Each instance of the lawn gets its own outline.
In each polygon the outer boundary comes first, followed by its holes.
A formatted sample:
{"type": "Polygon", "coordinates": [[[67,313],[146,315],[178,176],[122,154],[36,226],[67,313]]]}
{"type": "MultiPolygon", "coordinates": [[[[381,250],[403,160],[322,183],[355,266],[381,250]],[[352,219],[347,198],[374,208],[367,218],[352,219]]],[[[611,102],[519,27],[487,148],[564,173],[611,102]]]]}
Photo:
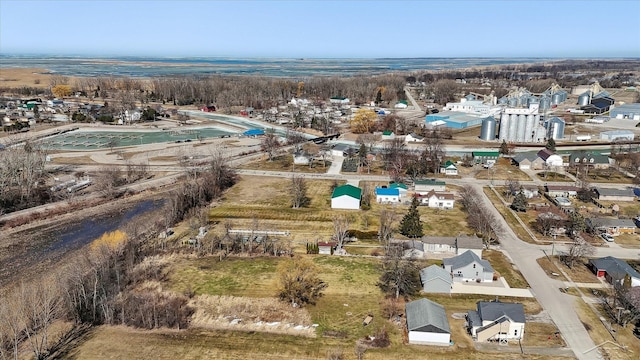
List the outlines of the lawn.
{"type": "Polygon", "coordinates": [[[547,274],[554,279],[563,280],[567,280],[559,270],[562,269],[573,282],[580,283],[601,283],[598,279],[588,267],[588,260],[584,259],[580,259],[575,262],[571,269],[559,260],[558,256],[553,256],[549,258],[553,261],[550,263],[546,256],[537,260],[541,267],[546,270],[547,274]],[[560,274],[559,276],[552,276],[552,272],[560,274]]]}
{"type": "Polygon", "coordinates": [[[482,189],[487,196],[518,237],[520,239],[526,242],[533,243],[537,243],[522,227],[511,210],[509,209],[492,189],[488,187],[482,189]]]}
{"type": "MultiPolygon", "coordinates": [[[[613,183],[632,184],[633,179],[629,177],[617,170],[612,168],[605,170],[589,169],[588,174],[587,180],[590,182],[605,183],[613,183]]],[[[570,168],[566,171],[575,176],[576,174],[576,168],[570,168]]],[[[580,172],[583,173],[583,171],[580,172]]]]}
{"type": "Polygon", "coordinates": [[[290,154],[275,156],[271,162],[266,157],[262,159],[241,165],[241,168],[254,170],[275,171],[292,171],[308,173],[326,173],[332,163],[328,160],[325,167],[323,162],[314,160],[313,167],[306,165],[294,165],[292,155],[290,154]]]}
{"type": "Polygon", "coordinates": [[[615,237],[615,243],[623,247],[628,248],[640,248],[640,234],[635,233],[637,234],[626,234],[620,235],[615,237]]]}
{"type": "Polygon", "coordinates": [[[530,181],[531,179],[528,175],[515,166],[511,165],[509,159],[501,158],[495,165],[488,169],[483,169],[477,172],[475,176],[476,179],[480,179],[487,180],[491,179],[496,181],[513,179],[515,180],[530,181]]]}
{"type": "Polygon", "coordinates": [[[555,258],[552,262],[547,256],[539,258],[536,260],[542,269],[544,269],[547,274],[550,278],[555,279],[562,281],[566,281],[568,280],[560,271],[558,267],[555,262],[555,258]],[[555,273],[556,275],[552,275],[555,273]]]}
{"type": "Polygon", "coordinates": [[[536,174],[536,176],[540,179],[544,181],[555,182],[574,182],[574,180],[568,176],[564,174],[559,173],[550,171],[544,171],[536,174]]]}
{"type": "Polygon", "coordinates": [[[522,275],[502,252],[493,250],[483,250],[483,259],[488,260],[493,268],[506,280],[510,287],[515,288],[528,288],[529,284],[522,275]]]}

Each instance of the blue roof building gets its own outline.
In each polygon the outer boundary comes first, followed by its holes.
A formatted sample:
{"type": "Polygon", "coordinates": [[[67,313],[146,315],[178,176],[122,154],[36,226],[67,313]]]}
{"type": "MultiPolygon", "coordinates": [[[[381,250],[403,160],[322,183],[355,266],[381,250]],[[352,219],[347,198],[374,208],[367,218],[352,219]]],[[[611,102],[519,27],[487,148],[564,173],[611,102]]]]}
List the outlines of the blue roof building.
{"type": "Polygon", "coordinates": [[[445,111],[436,114],[432,114],[426,115],[425,121],[428,125],[437,121],[443,121],[445,126],[452,128],[460,129],[474,126],[481,125],[483,120],[489,116],[480,116],[461,112],[451,111],[445,111]]]}

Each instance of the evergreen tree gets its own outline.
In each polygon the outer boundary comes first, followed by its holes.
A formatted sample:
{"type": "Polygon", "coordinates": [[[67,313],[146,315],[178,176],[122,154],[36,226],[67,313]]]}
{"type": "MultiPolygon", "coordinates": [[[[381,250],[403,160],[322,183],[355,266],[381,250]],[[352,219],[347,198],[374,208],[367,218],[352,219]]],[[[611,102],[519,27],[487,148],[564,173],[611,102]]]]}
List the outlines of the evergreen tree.
{"type": "Polygon", "coordinates": [[[379,106],[382,102],[382,91],[379,89],[376,96],[376,102],[375,100],[376,105],[378,105],[379,106]]]}
{"type": "Polygon", "coordinates": [[[570,224],[569,227],[571,231],[571,234],[574,235],[586,229],[586,225],[584,216],[577,211],[573,211],[570,213],[569,220],[570,224]]]}
{"type": "Polygon", "coordinates": [[[423,237],[423,232],[422,222],[420,219],[420,215],[417,208],[419,203],[417,198],[413,198],[410,208],[408,212],[401,221],[399,229],[400,233],[405,236],[412,238],[423,237]]]}
{"type": "Polygon", "coordinates": [[[556,144],[554,139],[553,138],[549,138],[545,146],[545,148],[550,150],[554,152],[556,151],[556,144]]]}
{"type": "Polygon", "coordinates": [[[528,204],[527,198],[526,197],[522,191],[521,191],[517,193],[517,194],[514,198],[514,199],[511,205],[511,208],[516,211],[522,212],[526,212],[528,204]]]}
{"type": "Polygon", "coordinates": [[[505,155],[509,154],[509,149],[508,145],[504,139],[501,145],[500,146],[499,153],[503,155],[505,155]]]}

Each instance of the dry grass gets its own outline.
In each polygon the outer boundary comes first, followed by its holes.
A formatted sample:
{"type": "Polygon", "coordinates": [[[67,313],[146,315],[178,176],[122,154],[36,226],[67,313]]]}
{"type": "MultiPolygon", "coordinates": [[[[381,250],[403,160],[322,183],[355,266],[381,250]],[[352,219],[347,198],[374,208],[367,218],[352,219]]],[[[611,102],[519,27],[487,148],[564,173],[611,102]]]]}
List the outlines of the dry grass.
{"type": "Polygon", "coordinates": [[[618,236],[615,237],[615,243],[622,246],[622,247],[629,248],[640,248],[640,234],[635,233],[637,234],[626,234],[618,236]]]}
{"type": "Polygon", "coordinates": [[[508,159],[501,158],[494,166],[489,169],[483,169],[477,172],[475,176],[476,179],[482,179],[487,180],[492,179],[498,181],[502,181],[510,179],[520,180],[525,181],[531,181],[531,178],[525,173],[518,168],[510,164],[508,159]]]}
{"type": "Polygon", "coordinates": [[[191,322],[191,326],[200,328],[248,331],[263,331],[273,333],[277,333],[308,336],[315,336],[315,329],[311,327],[312,323],[311,318],[307,310],[303,308],[293,308],[290,304],[284,303],[274,298],[254,298],[226,296],[200,295],[192,299],[190,304],[195,310],[191,322]],[[233,319],[240,319],[239,324],[232,324],[233,319]]]}
{"type": "MultiPolygon", "coordinates": [[[[588,173],[588,182],[606,183],[629,184],[633,184],[633,179],[618,171],[614,169],[610,169],[611,173],[611,176],[605,176],[592,169],[590,169],[588,173]]],[[[566,171],[575,176],[577,171],[574,169],[569,169],[566,171]]]]}
{"type": "Polygon", "coordinates": [[[574,180],[564,174],[550,171],[543,171],[545,172],[540,172],[535,175],[541,180],[551,182],[574,182],[574,180]]]}
{"type": "Polygon", "coordinates": [[[160,156],[152,157],[148,158],[149,162],[158,161],[167,161],[176,162],[178,161],[178,157],[173,155],[168,155],[164,156],[160,156]]]}
{"type": "Polygon", "coordinates": [[[293,159],[291,154],[274,157],[270,162],[266,157],[262,159],[241,165],[242,168],[254,170],[275,171],[290,171],[295,170],[296,172],[311,173],[326,173],[332,162],[327,162],[325,167],[323,162],[315,161],[312,168],[307,165],[293,165],[293,159]]]}
{"type": "Polygon", "coordinates": [[[5,88],[20,88],[25,87],[46,88],[50,86],[49,79],[51,75],[44,74],[47,70],[43,69],[27,68],[0,68],[0,87],[5,88]]]}
{"type": "Polygon", "coordinates": [[[74,165],[91,164],[95,164],[95,161],[91,159],[91,155],[81,155],[83,156],[63,157],[52,157],[51,162],[51,163],[56,164],[67,164],[74,165]]]}
{"type": "Polygon", "coordinates": [[[559,280],[563,281],[567,281],[568,279],[561,273],[559,269],[556,265],[555,262],[549,260],[549,258],[545,257],[541,257],[536,260],[542,269],[544,269],[547,274],[550,278],[559,280]],[[558,274],[557,276],[552,273],[558,274]]]}
{"type": "Polygon", "coordinates": [[[483,250],[483,258],[489,261],[494,270],[504,277],[511,288],[528,288],[529,284],[522,275],[502,252],[493,250],[483,250]]]}
{"type": "Polygon", "coordinates": [[[522,227],[515,217],[513,213],[498,197],[491,188],[486,187],[482,189],[484,192],[518,237],[520,239],[526,242],[532,243],[536,243],[526,231],[522,227]]]}
{"type": "Polygon", "coordinates": [[[575,282],[580,283],[601,283],[598,279],[594,274],[588,267],[588,260],[584,259],[580,259],[575,262],[572,268],[569,268],[558,260],[557,256],[554,257],[554,262],[560,265],[563,271],[565,271],[570,278],[575,282]]]}
{"type": "Polygon", "coordinates": [[[549,323],[531,322],[527,322],[526,326],[523,346],[534,346],[557,347],[562,347],[566,345],[561,336],[557,335],[558,331],[557,327],[553,324],[549,323]]]}
{"type": "MultiPolygon", "coordinates": [[[[613,337],[605,327],[596,314],[582,299],[577,298],[575,308],[579,317],[583,324],[588,324],[587,330],[591,338],[595,344],[601,344],[608,341],[614,341],[613,337]]],[[[618,337],[618,342],[629,347],[630,352],[626,352],[619,348],[610,344],[606,344],[601,347],[601,352],[605,354],[604,358],[626,360],[636,359],[640,351],[640,341],[634,337],[629,327],[626,329],[620,329],[616,328],[618,337]]]]}

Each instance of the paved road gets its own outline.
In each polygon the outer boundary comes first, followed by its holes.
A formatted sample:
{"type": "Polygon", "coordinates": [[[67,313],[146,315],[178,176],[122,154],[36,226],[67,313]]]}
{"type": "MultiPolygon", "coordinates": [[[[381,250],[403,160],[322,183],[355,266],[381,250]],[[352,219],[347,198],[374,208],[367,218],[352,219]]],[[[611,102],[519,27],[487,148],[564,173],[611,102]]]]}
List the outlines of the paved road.
{"type": "MultiPolygon", "coordinates": [[[[547,311],[560,331],[567,344],[574,352],[578,359],[589,360],[599,359],[599,355],[596,350],[586,353],[583,352],[596,346],[595,345],[577,315],[574,309],[575,298],[569,295],[563,294],[559,290],[564,284],[558,280],[550,279],[542,268],[536,263],[536,258],[540,257],[541,251],[538,246],[526,243],[520,240],[497,210],[486,196],[481,197],[488,210],[493,212],[496,217],[500,222],[495,230],[502,247],[509,255],[511,259],[528,282],[534,295],[543,308],[547,311]]],[[[484,194],[481,184],[473,184],[480,194],[484,194]]]]}
{"type": "Polygon", "coordinates": [[[411,96],[410,89],[407,87],[405,87],[404,90],[407,97],[413,106],[415,110],[419,111],[423,111],[422,110],[419,105],[415,100],[412,95],[411,96]]]}

